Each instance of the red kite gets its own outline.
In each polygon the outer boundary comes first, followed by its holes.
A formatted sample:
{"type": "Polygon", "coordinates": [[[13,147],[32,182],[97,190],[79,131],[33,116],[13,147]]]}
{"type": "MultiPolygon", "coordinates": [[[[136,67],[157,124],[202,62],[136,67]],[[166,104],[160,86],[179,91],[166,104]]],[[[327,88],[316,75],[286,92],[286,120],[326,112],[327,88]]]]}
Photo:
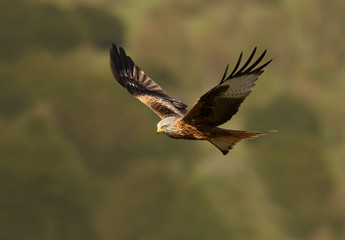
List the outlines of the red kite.
{"type": "Polygon", "coordinates": [[[177,139],[207,140],[217,147],[225,156],[236,143],[244,139],[248,139],[273,131],[241,131],[224,129],[216,127],[230,120],[233,115],[236,114],[241,104],[244,100],[251,92],[258,78],[263,72],[263,70],[272,60],[258,66],[266,54],[266,49],[254,63],[250,64],[256,52],[256,47],[249,58],[238,71],[242,57],[242,52],[231,74],[227,75],[228,65],[219,84],[199,98],[192,108],[188,112],[186,104],[171,97],[157,84],[137,66],[121,47],[118,49],[114,43],[110,50],[110,64],[113,75],[117,81],[135,97],[152,109],[162,120],[157,125],[157,133],[164,132],[167,136],[177,139]]]}

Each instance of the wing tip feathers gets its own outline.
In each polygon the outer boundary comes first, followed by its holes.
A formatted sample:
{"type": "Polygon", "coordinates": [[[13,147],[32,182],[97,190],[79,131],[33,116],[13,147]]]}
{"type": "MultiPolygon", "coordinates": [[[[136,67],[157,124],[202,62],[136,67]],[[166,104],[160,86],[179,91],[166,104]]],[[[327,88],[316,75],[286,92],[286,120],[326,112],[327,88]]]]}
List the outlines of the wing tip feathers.
{"type": "Polygon", "coordinates": [[[134,94],[134,88],[139,86],[132,80],[134,76],[133,75],[133,69],[135,65],[129,56],[127,56],[125,51],[122,47],[118,47],[115,43],[112,43],[112,44],[109,51],[110,57],[110,65],[113,75],[118,82],[124,87],[132,94],[134,94]]]}
{"type": "MultiPolygon", "coordinates": [[[[225,81],[230,79],[236,77],[247,74],[256,74],[261,75],[259,74],[263,73],[263,68],[267,66],[273,59],[271,59],[267,62],[258,67],[257,66],[262,60],[266,54],[267,53],[267,49],[266,48],[263,52],[257,59],[254,63],[250,65],[250,64],[257,50],[257,46],[255,46],[251,54],[247,60],[242,67],[238,70],[237,70],[239,67],[241,63],[243,55],[243,51],[241,51],[240,55],[236,64],[233,70],[229,76],[227,77],[223,77],[221,81],[221,83],[225,82],[225,81]],[[249,64],[250,66],[248,67],[249,64]]],[[[224,73],[226,76],[227,71],[224,73]]]]}

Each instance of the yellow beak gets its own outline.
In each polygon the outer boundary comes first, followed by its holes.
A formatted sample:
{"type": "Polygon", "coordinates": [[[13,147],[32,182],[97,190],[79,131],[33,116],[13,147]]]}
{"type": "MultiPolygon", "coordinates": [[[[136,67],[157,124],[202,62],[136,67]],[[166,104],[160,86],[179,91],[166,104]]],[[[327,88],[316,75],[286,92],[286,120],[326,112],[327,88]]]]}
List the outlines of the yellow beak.
{"type": "Polygon", "coordinates": [[[165,129],[159,128],[157,130],[157,134],[161,132],[165,131],[165,129]]]}

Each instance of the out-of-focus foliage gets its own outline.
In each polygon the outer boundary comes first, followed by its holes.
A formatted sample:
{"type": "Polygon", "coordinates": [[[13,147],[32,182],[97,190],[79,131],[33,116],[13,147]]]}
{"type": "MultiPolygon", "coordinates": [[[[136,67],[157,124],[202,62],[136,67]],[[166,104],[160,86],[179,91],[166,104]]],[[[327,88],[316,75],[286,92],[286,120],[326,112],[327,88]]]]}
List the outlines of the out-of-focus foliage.
{"type": "Polygon", "coordinates": [[[0,0],[0,240],[25,239],[158,239],[249,239],[279,239],[338,240],[345,238],[345,100],[345,4],[343,0],[325,1],[268,1],[150,0],[112,1],[0,0]],[[191,106],[195,100],[219,81],[227,63],[233,67],[242,49],[246,58],[256,45],[259,51],[268,48],[267,59],[274,59],[260,79],[252,94],[242,106],[239,113],[225,127],[235,129],[277,129],[279,132],[238,144],[225,158],[214,146],[206,142],[173,140],[155,133],[158,117],[131,96],[113,80],[108,63],[108,48],[112,42],[122,45],[139,66],[164,88],[169,94],[191,106]]]}
{"type": "Polygon", "coordinates": [[[20,0],[10,0],[12,1],[0,0],[0,14],[1,18],[0,25],[1,32],[0,47],[0,59],[4,60],[17,58],[26,54],[45,49],[55,52],[66,52],[82,44],[88,42],[98,47],[107,48],[112,41],[123,42],[123,33],[124,31],[123,26],[116,16],[113,16],[103,10],[86,6],[81,6],[76,8],[66,9],[50,4],[38,4],[32,1],[20,0]]]}

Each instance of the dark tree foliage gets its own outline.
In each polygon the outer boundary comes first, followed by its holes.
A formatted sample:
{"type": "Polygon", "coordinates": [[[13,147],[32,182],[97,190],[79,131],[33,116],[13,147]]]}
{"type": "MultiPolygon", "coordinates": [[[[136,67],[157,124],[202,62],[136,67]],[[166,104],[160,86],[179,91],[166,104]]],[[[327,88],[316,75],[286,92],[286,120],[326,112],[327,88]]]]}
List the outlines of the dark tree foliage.
{"type": "Polygon", "coordinates": [[[83,7],[71,9],[63,9],[51,4],[43,3],[38,3],[21,0],[14,0],[12,1],[0,0],[0,14],[2,21],[0,21],[1,36],[0,39],[0,59],[6,60],[11,59],[13,60],[25,54],[39,50],[49,50],[57,53],[69,51],[79,45],[86,42],[101,48],[107,48],[113,40],[121,44],[123,40],[124,29],[120,20],[100,9],[83,7]]]}
{"type": "Polygon", "coordinates": [[[266,141],[257,141],[256,146],[252,146],[255,151],[253,152],[256,157],[254,162],[276,200],[286,209],[286,225],[289,231],[293,232],[298,237],[305,238],[311,232],[326,222],[331,220],[327,214],[330,209],[327,202],[329,194],[333,191],[334,183],[331,175],[328,169],[323,146],[321,126],[317,118],[310,108],[294,98],[286,96],[282,96],[271,105],[262,109],[252,110],[247,119],[249,129],[256,125],[267,125],[279,131],[276,135],[267,136],[266,141]],[[307,207],[300,203],[307,203],[307,207]]]}

